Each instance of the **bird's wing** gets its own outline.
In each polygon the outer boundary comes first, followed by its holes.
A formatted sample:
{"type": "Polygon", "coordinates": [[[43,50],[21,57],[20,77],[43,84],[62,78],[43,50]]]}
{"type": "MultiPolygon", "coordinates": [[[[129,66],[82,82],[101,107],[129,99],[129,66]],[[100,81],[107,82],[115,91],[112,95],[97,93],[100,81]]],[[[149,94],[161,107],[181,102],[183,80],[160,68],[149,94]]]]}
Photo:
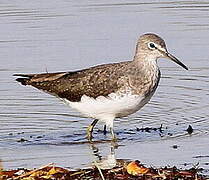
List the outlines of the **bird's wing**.
{"type": "Polygon", "coordinates": [[[127,62],[122,63],[118,63],[102,65],[96,66],[88,69],[72,72],[45,73],[41,74],[15,74],[15,76],[22,76],[16,80],[24,85],[30,85],[51,94],[59,97],[64,98],[70,101],[76,102],[80,101],[82,96],[84,95],[95,98],[99,96],[107,96],[111,93],[116,91],[119,87],[118,78],[122,77],[124,72],[121,67],[123,67],[127,62]]]}

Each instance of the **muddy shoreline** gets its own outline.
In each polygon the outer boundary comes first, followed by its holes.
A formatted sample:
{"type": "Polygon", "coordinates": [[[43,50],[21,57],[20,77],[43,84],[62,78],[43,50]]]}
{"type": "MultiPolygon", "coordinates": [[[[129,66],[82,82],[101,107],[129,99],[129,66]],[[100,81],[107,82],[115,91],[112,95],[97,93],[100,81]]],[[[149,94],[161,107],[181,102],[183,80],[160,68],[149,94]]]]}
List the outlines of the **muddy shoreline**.
{"type": "Polygon", "coordinates": [[[5,170],[1,167],[0,175],[0,179],[3,180],[13,179],[16,180],[35,180],[39,179],[44,180],[46,179],[51,180],[64,180],[82,179],[109,180],[127,180],[125,179],[134,180],[146,180],[159,180],[163,179],[174,180],[178,179],[189,180],[205,180],[209,178],[209,176],[204,175],[201,173],[205,170],[197,166],[189,169],[179,169],[176,167],[169,167],[167,166],[159,168],[151,167],[147,167],[137,160],[135,161],[130,161],[118,160],[115,166],[111,168],[106,168],[100,163],[94,162],[92,166],[87,168],[79,169],[74,169],[59,167],[52,163],[38,168],[32,169],[28,169],[20,168],[12,170],[5,170]]]}

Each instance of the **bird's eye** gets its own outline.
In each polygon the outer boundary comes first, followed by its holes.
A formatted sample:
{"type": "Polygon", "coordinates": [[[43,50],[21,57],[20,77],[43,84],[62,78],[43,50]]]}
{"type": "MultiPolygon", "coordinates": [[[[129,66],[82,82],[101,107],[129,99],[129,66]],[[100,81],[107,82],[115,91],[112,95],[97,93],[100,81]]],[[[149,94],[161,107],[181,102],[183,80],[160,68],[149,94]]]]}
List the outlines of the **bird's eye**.
{"type": "Polygon", "coordinates": [[[156,49],[156,47],[154,43],[153,42],[149,42],[151,43],[148,43],[148,47],[151,49],[156,49]]]}

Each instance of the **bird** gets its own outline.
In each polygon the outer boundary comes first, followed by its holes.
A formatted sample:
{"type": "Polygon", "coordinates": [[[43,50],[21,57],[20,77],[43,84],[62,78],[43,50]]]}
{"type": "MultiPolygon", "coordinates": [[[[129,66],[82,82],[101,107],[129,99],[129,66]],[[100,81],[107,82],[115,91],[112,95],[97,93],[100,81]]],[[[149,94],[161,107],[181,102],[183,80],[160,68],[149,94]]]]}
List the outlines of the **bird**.
{"type": "Polygon", "coordinates": [[[93,122],[87,127],[87,137],[89,141],[92,141],[93,135],[93,130],[98,121],[103,122],[110,132],[113,142],[117,139],[114,133],[114,119],[128,116],[138,111],[146,104],[147,104],[155,92],[160,80],[161,74],[157,61],[160,58],[166,58],[171,60],[187,70],[189,68],[185,65],[174,56],[168,52],[165,42],[161,37],[153,33],[147,33],[140,36],[137,42],[135,52],[132,60],[115,63],[103,64],[80,70],[63,72],[30,74],[14,74],[14,76],[20,76],[15,80],[22,84],[31,86],[57,97],[72,108],[89,118],[94,118],[93,122]]]}

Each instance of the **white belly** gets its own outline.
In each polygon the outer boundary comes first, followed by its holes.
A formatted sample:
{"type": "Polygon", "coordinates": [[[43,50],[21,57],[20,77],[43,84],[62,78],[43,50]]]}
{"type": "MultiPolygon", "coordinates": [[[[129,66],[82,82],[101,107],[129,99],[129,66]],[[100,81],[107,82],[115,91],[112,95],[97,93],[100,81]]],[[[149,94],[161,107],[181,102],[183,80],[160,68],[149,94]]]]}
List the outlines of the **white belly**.
{"type": "Polygon", "coordinates": [[[87,96],[86,95],[82,96],[81,101],[79,102],[72,102],[66,99],[63,99],[65,103],[66,103],[72,107],[86,116],[89,117],[106,121],[108,119],[113,119],[116,117],[122,117],[127,116],[137,111],[141,108],[148,102],[151,97],[152,96],[144,98],[144,96],[142,96],[130,94],[124,95],[126,94],[120,95],[113,93],[106,97],[102,96],[100,96],[95,99],[87,96]]]}

